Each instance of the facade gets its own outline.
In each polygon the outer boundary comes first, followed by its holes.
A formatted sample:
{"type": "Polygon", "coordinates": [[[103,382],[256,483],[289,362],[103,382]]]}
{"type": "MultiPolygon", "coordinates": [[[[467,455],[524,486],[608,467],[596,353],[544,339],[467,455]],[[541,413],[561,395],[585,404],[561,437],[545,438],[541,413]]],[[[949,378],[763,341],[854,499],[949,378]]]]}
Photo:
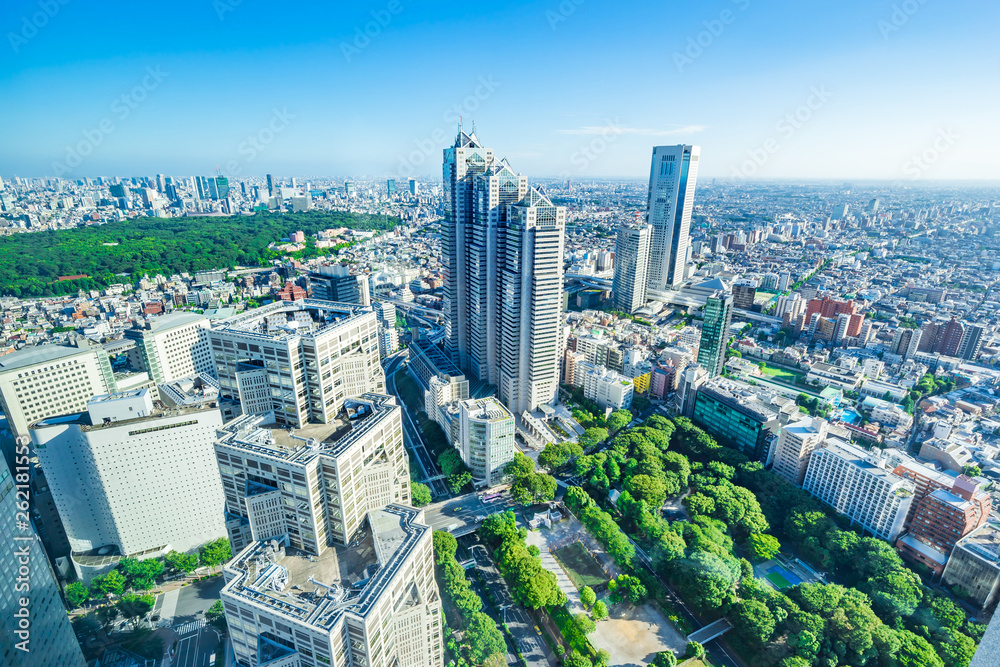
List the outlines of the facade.
{"type": "Polygon", "coordinates": [[[743,310],[752,310],[754,305],[758,285],[756,279],[741,279],[733,282],[732,287],[734,307],[743,310]]]}
{"type": "Polygon", "coordinates": [[[348,537],[350,546],[336,548],[320,558],[278,540],[256,541],[246,547],[224,569],[225,585],[221,593],[237,665],[244,667],[344,667],[362,665],[369,667],[441,667],[443,663],[443,613],[435,579],[431,528],[423,523],[423,512],[410,507],[393,504],[365,512],[357,530],[348,537]]]}
{"type": "Polygon", "coordinates": [[[205,543],[226,535],[223,492],[211,447],[218,429],[222,424],[221,414],[215,401],[172,408],[153,403],[149,389],[94,397],[88,404],[88,410],[71,418],[58,417],[34,423],[30,435],[71,546],[73,563],[78,575],[85,581],[113,566],[118,556],[155,557],[170,551],[188,552],[205,543]]]}
{"type": "Polygon", "coordinates": [[[124,337],[134,341],[144,368],[155,383],[159,384],[213,370],[213,362],[207,335],[210,324],[206,317],[193,313],[175,313],[148,319],[137,328],[126,330],[124,337]]]}
{"type": "Polygon", "coordinates": [[[338,264],[326,266],[321,266],[307,276],[312,298],[322,300],[366,306],[371,305],[368,276],[359,274],[351,274],[349,266],[338,264]]]}
{"type": "Polygon", "coordinates": [[[493,486],[502,479],[506,465],[513,460],[515,451],[514,437],[515,431],[514,416],[494,397],[460,401],[460,435],[458,441],[454,443],[459,449],[463,460],[469,468],[475,480],[485,482],[485,486],[493,486]]]}
{"type": "Polygon", "coordinates": [[[828,433],[829,423],[819,418],[807,417],[782,428],[776,448],[772,470],[795,486],[801,487],[803,483],[812,453],[815,449],[822,447],[828,433]]]}
{"type": "Polygon", "coordinates": [[[723,443],[740,451],[752,459],[763,460],[767,454],[767,444],[779,424],[778,411],[767,405],[754,395],[738,391],[735,386],[716,380],[707,383],[698,388],[691,420],[723,443]]]}
{"type": "Polygon", "coordinates": [[[16,667],[36,667],[44,665],[58,665],[62,667],[84,667],[86,663],[65,610],[57,582],[41,543],[30,522],[19,525],[19,491],[27,492],[28,448],[24,447],[16,452],[14,475],[4,461],[0,460],[0,531],[8,542],[8,553],[0,561],[0,612],[3,618],[0,633],[0,664],[16,667]],[[30,570],[26,580],[19,571],[23,564],[30,570]],[[30,625],[25,628],[19,627],[22,616],[30,625]]]}
{"type": "Polygon", "coordinates": [[[502,403],[516,415],[556,399],[561,355],[561,310],[565,209],[554,205],[539,190],[528,187],[526,178],[515,173],[506,161],[496,161],[492,150],[482,146],[476,136],[460,130],[454,146],[444,150],[443,174],[446,213],[442,225],[443,262],[445,269],[443,302],[447,325],[446,354],[470,377],[497,386],[502,403]]]}
{"type": "Polygon", "coordinates": [[[705,313],[698,355],[698,363],[707,370],[709,377],[715,377],[721,374],[724,365],[733,311],[733,298],[731,293],[719,291],[709,297],[705,306],[705,313]]]}
{"type": "Polygon", "coordinates": [[[333,544],[347,545],[369,512],[392,503],[410,504],[408,460],[403,448],[401,413],[393,398],[384,395],[368,394],[349,401],[336,420],[292,430],[273,423],[270,415],[244,415],[224,425],[214,447],[225,495],[226,525],[234,552],[240,552],[252,542],[286,537],[290,546],[315,556],[323,556],[333,544]]]}
{"type": "Polygon", "coordinates": [[[968,601],[981,609],[985,609],[996,603],[1000,589],[1000,524],[989,520],[985,525],[958,541],[949,559],[942,576],[942,583],[947,586],[963,588],[968,594],[968,601]]]}
{"type": "Polygon", "coordinates": [[[583,387],[585,397],[596,402],[602,408],[625,409],[631,406],[634,389],[632,380],[615,371],[599,366],[587,369],[585,361],[580,365],[579,378],[580,371],[587,370],[583,376],[583,387]]]}
{"type": "Polygon", "coordinates": [[[0,357],[0,400],[10,428],[15,436],[27,436],[30,423],[49,417],[76,413],[86,409],[88,401],[95,395],[110,393],[118,390],[107,355],[100,346],[92,346],[85,339],[76,339],[77,346],[46,345],[28,348],[0,357]]]}
{"type": "Polygon", "coordinates": [[[649,256],[653,229],[651,225],[633,226],[624,225],[618,228],[616,239],[613,291],[616,309],[630,314],[645,305],[649,256]]]}
{"type": "Polygon", "coordinates": [[[825,447],[812,452],[802,488],[876,537],[892,542],[899,536],[912,501],[915,488],[913,482],[884,470],[868,451],[842,441],[830,440],[825,447]]]}
{"type": "Polygon", "coordinates": [[[647,222],[655,229],[651,241],[648,274],[648,289],[659,291],[671,288],[679,288],[684,281],[689,249],[689,233],[701,147],[686,145],[653,147],[647,209],[647,222]]]}
{"type": "Polygon", "coordinates": [[[385,381],[380,362],[377,317],[370,307],[310,299],[292,302],[278,301],[224,320],[208,333],[222,398],[239,403],[244,414],[273,414],[276,423],[299,427],[309,423],[328,423],[335,420],[346,400],[370,392],[385,392],[385,381]]]}

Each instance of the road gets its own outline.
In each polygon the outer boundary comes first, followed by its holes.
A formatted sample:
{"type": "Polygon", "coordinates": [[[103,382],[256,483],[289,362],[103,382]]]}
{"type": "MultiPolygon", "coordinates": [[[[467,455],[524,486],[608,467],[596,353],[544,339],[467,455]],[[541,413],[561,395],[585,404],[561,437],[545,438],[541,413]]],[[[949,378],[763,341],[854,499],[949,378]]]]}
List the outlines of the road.
{"type": "Polygon", "coordinates": [[[169,667],[208,667],[219,643],[218,636],[213,629],[205,627],[197,627],[198,624],[188,624],[190,629],[179,635],[174,644],[174,650],[169,662],[169,667]]]}
{"type": "Polygon", "coordinates": [[[474,493],[470,493],[428,505],[423,508],[426,523],[436,530],[442,530],[460,534],[471,532],[480,525],[482,519],[489,515],[515,508],[516,504],[505,494],[496,500],[486,503],[481,500],[480,496],[474,493]]]}
{"type": "Polygon", "coordinates": [[[406,357],[406,350],[385,360],[385,372],[388,391],[397,398],[402,408],[402,414],[404,444],[409,452],[413,453],[422,474],[422,481],[429,484],[433,497],[446,497],[450,494],[443,480],[426,481],[441,474],[431,456],[420,431],[396,387],[394,375],[406,357]]]}
{"type": "Polygon", "coordinates": [[[552,651],[535,629],[534,623],[527,611],[519,604],[514,601],[507,586],[493,562],[486,548],[480,544],[475,544],[474,538],[467,538],[472,544],[470,550],[476,562],[477,569],[494,602],[498,606],[509,633],[529,667],[553,667],[558,664],[552,651]]]}

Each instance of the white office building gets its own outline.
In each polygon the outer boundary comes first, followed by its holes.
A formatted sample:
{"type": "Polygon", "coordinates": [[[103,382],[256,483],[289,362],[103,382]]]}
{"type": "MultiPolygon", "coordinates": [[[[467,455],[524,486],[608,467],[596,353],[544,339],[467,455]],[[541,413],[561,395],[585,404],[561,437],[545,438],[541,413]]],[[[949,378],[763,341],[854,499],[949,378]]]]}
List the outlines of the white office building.
{"type": "Polygon", "coordinates": [[[209,541],[226,536],[223,489],[217,473],[213,447],[217,429],[222,425],[221,414],[215,401],[172,408],[154,403],[148,388],[128,393],[96,396],[88,404],[87,412],[69,416],[54,417],[32,424],[30,435],[68,537],[77,574],[85,580],[111,568],[120,556],[149,557],[160,556],[169,551],[188,552],[209,541]]]}
{"type": "Polygon", "coordinates": [[[632,313],[645,305],[648,266],[653,229],[651,225],[632,226],[624,225],[618,228],[616,239],[613,291],[616,309],[626,313],[632,313]]]}
{"type": "Polygon", "coordinates": [[[515,451],[514,435],[515,431],[515,423],[513,415],[495,398],[490,398],[466,400],[459,402],[460,414],[460,435],[458,441],[453,443],[458,447],[463,459],[476,481],[484,482],[486,486],[493,486],[502,479],[505,467],[513,460],[515,451]]]}
{"type": "Polygon", "coordinates": [[[896,475],[882,468],[879,461],[870,453],[854,445],[835,439],[829,439],[825,447],[812,452],[802,488],[876,537],[893,543],[901,532],[915,492],[915,484],[910,480],[896,475]]]}
{"type": "Polygon", "coordinates": [[[678,287],[684,282],[689,250],[689,234],[701,147],[686,145],[653,147],[647,207],[647,221],[653,228],[648,273],[648,289],[659,291],[678,287]]]}
{"type": "Polygon", "coordinates": [[[806,417],[798,421],[785,425],[781,430],[774,454],[772,471],[796,486],[801,487],[813,452],[825,442],[829,428],[828,422],[820,418],[806,417]]]}
{"type": "MultiPolygon", "coordinates": [[[[632,380],[616,372],[600,366],[596,366],[587,369],[583,379],[584,394],[586,398],[593,400],[602,408],[623,409],[631,406],[634,389],[634,384],[632,380]]],[[[580,373],[581,368],[576,373],[580,373]]]]}
{"type": "Polygon", "coordinates": [[[243,414],[273,414],[276,423],[297,427],[312,423],[327,423],[335,421],[346,400],[369,392],[384,393],[385,381],[380,362],[377,318],[371,307],[310,299],[295,301],[278,301],[224,320],[208,333],[222,398],[239,403],[243,414]]]}
{"type": "Polygon", "coordinates": [[[154,317],[142,322],[139,327],[125,331],[124,337],[135,342],[143,367],[157,385],[177,379],[213,371],[213,362],[207,333],[210,327],[209,320],[201,314],[181,312],[154,317]]]}
{"type": "Polygon", "coordinates": [[[28,348],[0,357],[0,400],[10,428],[15,436],[28,435],[30,423],[49,417],[77,413],[86,409],[88,401],[95,395],[115,392],[117,387],[107,354],[100,346],[93,346],[86,339],[76,339],[72,346],[46,345],[28,348]]]}

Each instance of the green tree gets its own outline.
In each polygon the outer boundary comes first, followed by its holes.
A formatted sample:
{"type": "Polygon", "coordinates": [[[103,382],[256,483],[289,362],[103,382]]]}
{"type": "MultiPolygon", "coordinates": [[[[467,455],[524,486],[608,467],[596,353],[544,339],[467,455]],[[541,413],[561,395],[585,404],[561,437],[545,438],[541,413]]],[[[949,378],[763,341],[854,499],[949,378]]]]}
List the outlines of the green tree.
{"type": "Polygon", "coordinates": [[[470,471],[466,469],[455,472],[447,477],[446,483],[450,491],[454,494],[458,494],[461,490],[472,482],[472,476],[470,471]]]}
{"type": "Polygon", "coordinates": [[[971,638],[956,630],[949,628],[945,628],[935,634],[934,647],[946,666],[951,667],[967,667],[976,651],[976,642],[971,638]]]}
{"type": "Polygon", "coordinates": [[[206,622],[222,634],[226,634],[228,626],[223,605],[221,600],[216,600],[210,608],[205,613],[205,618],[206,622]]]}
{"type": "Polygon", "coordinates": [[[612,412],[607,419],[607,427],[610,432],[616,432],[628,425],[632,421],[633,417],[630,411],[622,409],[612,412]]]}
{"type": "Polygon", "coordinates": [[[773,614],[765,604],[755,599],[746,599],[739,602],[736,607],[736,612],[733,618],[734,628],[741,636],[755,644],[762,644],[768,641],[774,632],[776,624],[773,614]]]}
{"type": "Polygon", "coordinates": [[[534,473],[535,469],[535,462],[521,452],[516,452],[513,459],[506,465],[505,473],[515,480],[530,473],[534,473]]]}
{"type": "Polygon", "coordinates": [[[127,621],[135,628],[140,619],[151,611],[155,603],[155,597],[152,595],[147,595],[125,594],[115,605],[123,618],[127,621]]]}
{"type": "Polygon", "coordinates": [[[676,658],[671,650],[658,652],[654,658],[653,662],[651,663],[651,667],[675,667],[677,663],[676,658]]]}
{"type": "Polygon", "coordinates": [[[684,657],[689,658],[702,658],[705,654],[705,649],[701,643],[694,641],[688,641],[684,657]]]}
{"type": "Polygon", "coordinates": [[[966,475],[970,477],[977,477],[982,475],[982,471],[980,467],[976,465],[967,465],[963,467],[962,474],[966,475]]]}
{"type": "Polygon", "coordinates": [[[418,482],[411,482],[411,501],[414,507],[423,507],[430,503],[432,499],[430,488],[428,486],[418,482]]]}
{"type": "Polygon", "coordinates": [[[762,533],[759,533],[750,535],[747,541],[747,545],[756,561],[760,562],[769,560],[775,557],[780,551],[781,546],[778,540],[770,535],[762,533]]]}
{"type": "Polygon", "coordinates": [[[644,474],[640,474],[632,477],[627,481],[624,487],[635,499],[644,501],[650,506],[654,508],[660,508],[666,500],[666,492],[663,483],[659,479],[644,474]]]}
{"type": "Polygon", "coordinates": [[[593,606],[596,601],[596,595],[592,588],[588,586],[584,586],[580,591],[580,601],[583,606],[588,609],[593,606]]]}
{"type": "Polygon", "coordinates": [[[573,616],[576,627],[585,635],[592,632],[597,628],[594,622],[585,612],[581,612],[573,616]]]}
{"type": "Polygon", "coordinates": [[[594,667],[608,667],[611,658],[610,654],[607,650],[603,649],[599,649],[593,661],[594,667]]]}
{"type": "Polygon", "coordinates": [[[120,612],[114,605],[109,605],[98,608],[96,611],[97,618],[102,628],[106,632],[108,632],[112,625],[119,616],[120,612]]]}
{"type": "Polygon", "coordinates": [[[164,567],[163,561],[155,558],[140,560],[133,558],[124,558],[117,564],[117,570],[125,576],[127,588],[141,591],[148,590],[154,586],[157,578],[163,573],[164,567]]]}
{"type": "Polygon", "coordinates": [[[592,616],[595,621],[599,621],[602,620],[608,616],[608,610],[606,605],[603,600],[599,600],[595,602],[592,611],[592,616]]]}
{"type": "Polygon", "coordinates": [[[121,573],[116,570],[112,570],[106,574],[94,578],[91,583],[91,589],[98,591],[103,595],[121,595],[124,591],[126,583],[126,579],[121,573]]]}
{"type": "Polygon", "coordinates": [[[164,557],[164,562],[167,568],[179,572],[190,573],[197,569],[198,563],[198,556],[194,554],[181,553],[174,551],[170,551],[164,557]]]}
{"type": "Polygon", "coordinates": [[[231,547],[228,538],[220,538],[202,546],[199,551],[199,560],[202,565],[212,567],[219,565],[227,561],[232,557],[231,547]]]}
{"type": "Polygon", "coordinates": [[[493,620],[484,613],[478,611],[473,613],[468,625],[466,635],[470,642],[470,657],[477,663],[481,663],[491,656],[497,654],[506,653],[506,647],[504,637],[493,620]]]}
{"type": "Polygon", "coordinates": [[[586,429],[584,433],[578,438],[578,444],[585,450],[591,448],[608,438],[609,433],[608,429],[600,427],[591,427],[586,429]]]}
{"type": "Polygon", "coordinates": [[[90,590],[80,582],[73,582],[66,586],[65,591],[66,600],[70,607],[75,609],[81,606],[89,600],[90,596],[90,590]]]}
{"type": "Polygon", "coordinates": [[[511,498],[525,506],[554,499],[557,486],[556,480],[550,475],[535,473],[529,473],[518,478],[511,487],[510,492],[511,498]]]}
{"type": "Polygon", "coordinates": [[[582,654],[577,649],[573,649],[565,658],[563,661],[563,667],[593,667],[593,665],[589,658],[582,654]]]}

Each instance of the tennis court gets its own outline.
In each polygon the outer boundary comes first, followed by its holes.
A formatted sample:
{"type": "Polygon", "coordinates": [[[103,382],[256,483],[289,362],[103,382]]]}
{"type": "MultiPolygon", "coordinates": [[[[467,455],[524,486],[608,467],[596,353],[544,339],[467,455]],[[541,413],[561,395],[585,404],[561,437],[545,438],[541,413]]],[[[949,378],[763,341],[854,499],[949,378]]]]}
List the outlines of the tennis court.
{"type": "Polygon", "coordinates": [[[776,587],[780,591],[784,590],[802,583],[801,579],[781,566],[776,565],[765,575],[766,579],[776,587]]]}
{"type": "Polygon", "coordinates": [[[594,557],[589,552],[582,542],[575,541],[551,552],[566,572],[572,582],[578,589],[587,586],[595,587],[605,583],[609,579],[594,557]]]}

